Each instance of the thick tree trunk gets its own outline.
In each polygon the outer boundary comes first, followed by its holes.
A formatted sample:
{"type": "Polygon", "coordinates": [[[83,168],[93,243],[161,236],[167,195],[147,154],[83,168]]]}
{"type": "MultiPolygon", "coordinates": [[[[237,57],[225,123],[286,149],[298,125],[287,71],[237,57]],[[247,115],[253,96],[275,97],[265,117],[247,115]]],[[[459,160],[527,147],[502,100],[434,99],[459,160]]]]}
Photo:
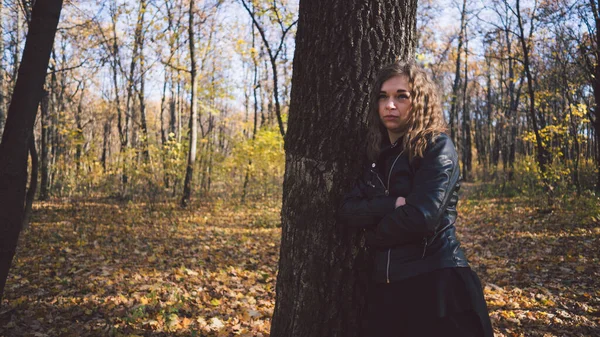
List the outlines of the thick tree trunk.
{"type": "Polygon", "coordinates": [[[282,231],[279,268],[276,290],[276,304],[272,324],[271,337],[301,337],[309,336],[348,337],[359,336],[364,325],[361,319],[365,313],[365,292],[367,284],[366,255],[359,232],[349,229],[335,220],[335,214],[342,195],[358,174],[362,163],[359,149],[365,149],[366,121],[370,85],[378,69],[397,58],[408,59],[414,56],[416,17],[416,1],[304,0],[300,2],[288,129],[286,136],[286,169],[283,188],[282,231]]]}
{"type": "Polygon", "coordinates": [[[29,143],[32,136],[34,123],[38,105],[42,96],[44,83],[55,34],[59,19],[62,6],[62,0],[37,1],[33,9],[32,18],[15,88],[7,116],[5,129],[0,146],[0,303],[9,269],[14,255],[23,220],[25,203],[25,193],[27,177],[27,162],[29,143]]]}

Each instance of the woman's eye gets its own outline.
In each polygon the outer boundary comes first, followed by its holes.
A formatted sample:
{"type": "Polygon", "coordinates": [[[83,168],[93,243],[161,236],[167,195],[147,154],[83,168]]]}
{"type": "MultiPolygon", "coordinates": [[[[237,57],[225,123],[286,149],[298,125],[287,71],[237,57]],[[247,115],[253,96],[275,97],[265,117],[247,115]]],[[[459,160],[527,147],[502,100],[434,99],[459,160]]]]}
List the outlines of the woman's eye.
{"type": "Polygon", "coordinates": [[[405,94],[401,94],[403,95],[399,95],[396,97],[400,100],[404,100],[409,99],[409,96],[405,94]]]}
{"type": "Polygon", "coordinates": [[[388,97],[385,95],[379,95],[378,99],[381,100],[385,99],[388,97]]]}

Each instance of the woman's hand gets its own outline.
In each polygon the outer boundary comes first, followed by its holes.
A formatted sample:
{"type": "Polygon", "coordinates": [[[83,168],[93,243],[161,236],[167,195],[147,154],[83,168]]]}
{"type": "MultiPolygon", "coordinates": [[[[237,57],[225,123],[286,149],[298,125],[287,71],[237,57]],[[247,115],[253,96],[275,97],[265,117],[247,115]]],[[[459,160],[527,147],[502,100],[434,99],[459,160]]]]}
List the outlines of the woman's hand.
{"type": "Polygon", "coordinates": [[[406,204],[405,198],[403,197],[398,197],[396,200],[395,204],[395,208],[397,208],[406,204]]]}

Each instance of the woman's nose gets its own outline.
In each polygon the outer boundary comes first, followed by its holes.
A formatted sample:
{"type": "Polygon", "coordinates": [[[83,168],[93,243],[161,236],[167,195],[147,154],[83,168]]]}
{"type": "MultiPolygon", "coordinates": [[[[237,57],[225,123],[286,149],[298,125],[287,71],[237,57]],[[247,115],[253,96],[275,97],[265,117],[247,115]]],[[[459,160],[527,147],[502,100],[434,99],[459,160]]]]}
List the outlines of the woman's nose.
{"type": "Polygon", "coordinates": [[[395,105],[393,99],[391,98],[387,100],[386,105],[385,104],[386,109],[395,109],[395,105]]]}

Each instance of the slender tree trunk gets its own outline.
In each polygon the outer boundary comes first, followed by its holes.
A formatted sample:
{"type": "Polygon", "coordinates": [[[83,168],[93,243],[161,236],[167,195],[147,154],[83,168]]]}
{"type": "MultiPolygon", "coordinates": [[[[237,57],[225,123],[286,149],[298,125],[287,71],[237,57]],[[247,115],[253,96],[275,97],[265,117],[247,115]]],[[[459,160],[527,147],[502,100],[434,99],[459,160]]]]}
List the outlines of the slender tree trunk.
{"type": "Polygon", "coordinates": [[[593,110],[593,118],[589,118],[592,120],[595,133],[595,154],[597,175],[596,190],[600,194],[600,31],[599,33],[600,25],[600,15],[596,0],[589,0],[590,5],[594,19],[595,25],[595,45],[596,47],[594,52],[596,61],[592,71],[594,75],[592,78],[592,85],[595,101],[595,106],[593,110]]]}
{"type": "MultiPolygon", "coordinates": [[[[19,59],[21,56],[20,48],[21,44],[21,12],[18,6],[15,10],[14,27],[14,48],[12,56],[12,66],[13,64],[12,73],[12,82],[10,86],[12,90],[16,82],[19,69],[19,59]]],[[[11,90],[10,95],[14,94],[11,90]]]]}
{"type": "Polygon", "coordinates": [[[170,89],[169,112],[169,139],[179,139],[176,134],[177,130],[177,121],[176,98],[176,93],[174,84],[175,82],[173,78],[173,73],[171,70],[171,85],[170,89]]]}
{"type": "Polygon", "coordinates": [[[121,67],[121,63],[119,55],[119,45],[116,31],[116,27],[118,22],[116,1],[113,0],[110,5],[112,37],[111,60],[112,81],[115,92],[115,106],[117,113],[117,125],[119,137],[122,173],[121,178],[122,188],[128,183],[128,177],[126,173],[126,168],[125,157],[128,141],[128,135],[126,123],[124,120],[124,112],[121,106],[121,97],[119,91],[120,90],[118,81],[119,71],[121,67]]]}
{"type": "Polygon", "coordinates": [[[35,144],[35,137],[32,132],[29,143],[29,152],[31,160],[31,168],[29,184],[29,188],[27,189],[26,196],[24,214],[23,218],[22,229],[26,229],[29,225],[32,212],[32,207],[36,192],[37,188],[38,170],[38,155],[35,144]]]}
{"type": "MultiPolygon", "coordinates": [[[[134,121],[137,115],[134,108],[135,94],[137,91],[135,80],[136,70],[137,66],[140,61],[141,48],[139,36],[141,35],[141,23],[143,19],[143,14],[145,5],[145,1],[141,0],[138,12],[138,17],[136,25],[131,61],[129,67],[129,73],[127,77],[127,85],[125,107],[125,131],[126,149],[134,148],[134,140],[135,136],[134,127],[134,121]]],[[[123,159],[125,167],[130,166],[129,160],[131,159],[127,153],[123,159]]]]}
{"type": "Polygon", "coordinates": [[[364,326],[362,319],[365,315],[365,292],[367,284],[367,258],[359,232],[336,222],[335,213],[344,191],[348,189],[362,166],[358,153],[365,148],[366,129],[365,124],[368,107],[367,92],[377,70],[398,58],[405,59],[414,58],[416,15],[416,1],[375,0],[366,2],[361,0],[302,0],[300,4],[294,63],[289,121],[285,144],[286,162],[283,191],[282,228],[279,269],[276,288],[276,303],[272,322],[271,337],[303,337],[308,336],[351,337],[359,336],[364,326]]]}
{"type": "Polygon", "coordinates": [[[162,93],[161,98],[159,122],[160,126],[161,144],[161,145],[165,146],[167,139],[167,131],[165,127],[164,119],[164,112],[166,108],[166,90],[168,83],[168,72],[165,71],[165,76],[164,80],[162,93]]]}
{"type": "Polygon", "coordinates": [[[515,84],[514,61],[512,46],[511,34],[512,27],[506,26],[504,30],[504,35],[506,43],[508,64],[508,98],[509,102],[508,107],[506,110],[506,114],[508,125],[511,131],[506,138],[506,145],[504,150],[506,154],[506,164],[504,169],[508,171],[508,180],[512,182],[514,174],[515,148],[516,135],[517,111],[519,103],[519,95],[516,95],[515,84]]]}
{"type": "Polygon", "coordinates": [[[140,123],[142,134],[142,156],[146,164],[150,163],[149,144],[147,124],[145,94],[145,68],[144,45],[145,40],[144,27],[144,20],[146,9],[146,0],[141,0],[140,5],[140,10],[135,34],[136,36],[136,44],[139,45],[140,79],[140,87],[138,91],[138,98],[140,106],[140,123]]]}
{"type": "Polygon", "coordinates": [[[189,39],[189,45],[191,65],[191,69],[190,73],[191,77],[190,108],[190,116],[189,127],[190,131],[189,140],[189,145],[188,160],[184,184],[183,195],[181,201],[181,206],[186,207],[190,201],[192,189],[192,184],[197,147],[197,136],[198,130],[197,121],[198,117],[196,97],[197,87],[197,66],[195,57],[194,18],[194,0],[190,0],[189,9],[189,25],[188,29],[189,39]]]}
{"type": "MultiPolygon", "coordinates": [[[[278,78],[277,59],[283,48],[285,41],[286,34],[288,33],[295,23],[292,23],[284,29],[283,23],[279,21],[282,30],[281,34],[282,34],[277,48],[273,48],[268,41],[263,26],[259,23],[253,6],[251,9],[245,0],[240,1],[250,16],[261,37],[268,54],[272,73],[273,94],[275,113],[279,129],[282,136],[285,137],[285,130],[281,113],[281,108],[279,100],[279,89],[278,78]]],[[[280,20],[278,16],[276,20],[280,20]]]]}
{"type": "Polygon", "coordinates": [[[82,121],[83,107],[84,96],[85,90],[85,80],[82,85],[82,89],[80,98],[75,115],[75,119],[77,130],[77,137],[75,158],[76,166],[76,174],[78,181],[80,176],[81,170],[81,159],[83,151],[83,147],[84,137],[82,121]]]}
{"type": "Polygon", "coordinates": [[[468,42],[466,28],[464,34],[465,40],[465,53],[464,76],[463,91],[462,134],[463,143],[462,147],[463,179],[466,181],[470,181],[471,177],[470,177],[472,169],[472,149],[471,128],[470,105],[470,98],[467,96],[468,92],[468,42]]]}
{"type": "Polygon", "coordinates": [[[50,132],[49,101],[49,92],[44,89],[41,104],[41,146],[41,179],[39,200],[47,200],[49,195],[48,191],[49,183],[49,148],[50,132]]]}
{"type": "Polygon", "coordinates": [[[107,118],[107,119],[104,124],[103,129],[103,143],[101,159],[102,166],[105,173],[107,172],[107,165],[110,148],[110,144],[111,126],[112,118],[107,118]]]}
{"type": "MultiPolygon", "coordinates": [[[[5,77],[4,58],[0,56],[0,138],[2,135],[6,118],[5,102],[5,98],[4,81],[5,77]]],[[[3,56],[5,47],[4,44],[4,12],[3,1],[0,1],[0,38],[0,55],[3,56]]]]}
{"type": "Polygon", "coordinates": [[[520,41],[523,53],[523,66],[527,78],[529,102],[529,111],[530,121],[535,135],[537,154],[537,160],[547,192],[550,193],[551,187],[546,176],[547,170],[547,166],[550,162],[550,155],[543,143],[540,131],[540,127],[538,121],[535,104],[535,91],[531,69],[530,52],[527,39],[525,35],[520,9],[520,0],[516,0],[516,11],[519,30],[518,37],[520,41]]]}
{"type": "Polygon", "coordinates": [[[457,127],[458,116],[457,118],[458,110],[458,95],[460,87],[461,77],[460,78],[461,66],[461,58],[462,48],[464,40],[464,36],[466,28],[466,0],[463,0],[463,3],[461,13],[461,27],[458,38],[457,55],[455,70],[455,76],[453,85],[452,90],[451,107],[449,117],[449,123],[450,127],[451,137],[455,144],[459,144],[457,137],[457,127]]]}
{"type": "MultiPolygon", "coordinates": [[[[253,58],[253,114],[254,116],[253,121],[253,125],[252,142],[256,141],[255,140],[258,129],[258,99],[257,92],[260,86],[258,80],[258,62],[254,56],[253,58]]],[[[249,158],[248,164],[245,175],[242,194],[241,203],[244,203],[246,198],[247,190],[248,185],[250,177],[250,168],[252,164],[252,158],[249,158]]],[[[254,25],[252,28],[252,48],[256,48],[255,47],[254,25]]]]}
{"type": "Polygon", "coordinates": [[[5,129],[0,146],[0,304],[6,281],[15,251],[22,226],[24,213],[27,175],[27,163],[28,151],[38,105],[42,97],[43,87],[56,31],[62,7],[62,0],[37,1],[33,9],[32,18],[25,46],[21,65],[19,69],[17,81],[9,108],[5,129]]]}

